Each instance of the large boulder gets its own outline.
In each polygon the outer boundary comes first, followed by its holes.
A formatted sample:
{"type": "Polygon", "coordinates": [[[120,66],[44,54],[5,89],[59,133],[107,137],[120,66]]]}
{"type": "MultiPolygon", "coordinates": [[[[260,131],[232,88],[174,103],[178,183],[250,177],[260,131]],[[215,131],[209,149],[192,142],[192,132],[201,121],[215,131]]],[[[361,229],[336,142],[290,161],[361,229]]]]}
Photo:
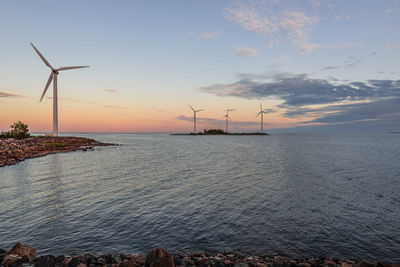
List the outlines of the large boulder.
{"type": "Polygon", "coordinates": [[[27,256],[24,256],[22,257],[16,254],[7,254],[4,258],[2,262],[2,264],[6,267],[13,267],[22,266],[24,262],[25,263],[29,262],[29,260],[27,256]]]}
{"type": "Polygon", "coordinates": [[[151,252],[146,255],[145,264],[146,267],[174,267],[174,263],[173,259],[171,255],[168,251],[163,248],[157,248],[151,252]]]}
{"type": "Polygon", "coordinates": [[[26,245],[24,245],[20,243],[16,243],[8,253],[9,254],[16,254],[22,257],[26,256],[29,260],[30,263],[36,259],[36,249],[30,247],[26,245]]]}

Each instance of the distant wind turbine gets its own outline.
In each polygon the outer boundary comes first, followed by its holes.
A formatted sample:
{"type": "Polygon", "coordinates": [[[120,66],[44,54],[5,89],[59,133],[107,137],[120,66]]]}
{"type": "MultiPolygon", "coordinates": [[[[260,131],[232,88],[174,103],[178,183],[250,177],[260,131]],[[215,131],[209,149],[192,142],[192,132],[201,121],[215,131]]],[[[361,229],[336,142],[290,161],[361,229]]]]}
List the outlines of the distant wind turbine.
{"type": "Polygon", "coordinates": [[[33,48],[45,64],[51,69],[51,73],[44,90],[40,99],[40,103],[41,102],[51,82],[53,81],[53,136],[58,136],[58,106],[57,87],[57,76],[59,73],[59,71],[90,67],[88,66],[73,66],[57,68],[57,69],[53,68],[50,64],[39,51],[32,43],[30,43],[33,48]]]}
{"type": "Polygon", "coordinates": [[[228,133],[228,119],[231,120],[231,117],[229,115],[229,111],[234,111],[237,109],[228,109],[230,108],[226,109],[226,114],[223,116],[226,120],[226,133],[228,133]]]}
{"type": "Polygon", "coordinates": [[[189,107],[193,110],[194,114],[194,119],[193,117],[194,123],[194,133],[196,133],[196,116],[197,112],[203,111],[203,109],[195,110],[190,104],[189,107]]]}
{"type": "Polygon", "coordinates": [[[257,115],[256,117],[258,117],[261,113],[261,133],[263,133],[263,114],[265,114],[267,113],[263,110],[262,105],[261,103],[260,105],[260,111],[257,115]]]}

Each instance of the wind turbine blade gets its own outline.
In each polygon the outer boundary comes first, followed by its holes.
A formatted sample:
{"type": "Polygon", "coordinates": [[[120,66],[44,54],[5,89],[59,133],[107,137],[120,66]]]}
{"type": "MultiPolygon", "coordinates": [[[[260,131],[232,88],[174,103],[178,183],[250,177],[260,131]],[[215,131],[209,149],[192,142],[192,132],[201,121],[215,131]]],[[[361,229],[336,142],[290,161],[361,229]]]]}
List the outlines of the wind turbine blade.
{"type": "Polygon", "coordinates": [[[71,69],[86,68],[90,66],[70,66],[68,67],[62,67],[55,70],[58,71],[69,70],[71,69]]]}
{"type": "Polygon", "coordinates": [[[256,117],[258,117],[262,112],[261,110],[257,115],[256,117]]]}
{"type": "Polygon", "coordinates": [[[41,97],[39,102],[41,102],[48,88],[54,77],[52,71],[50,75],[50,76],[47,82],[44,90],[41,97]]]}
{"type": "Polygon", "coordinates": [[[260,102],[260,108],[261,112],[263,109],[262,108],[262,104],[260,102]]]}
{"type": "Polygon", "coordinates": [[[39,51],[32,43],[30,43],[31,45],[40,57],[45,64],[50,68],[53,70],[55,69],[50,65],[50,64],[39,51]]]}
{"type": "Polygon", "coordinates": [[[194,111],[192,112],[196,112],[194,108],[190,105],[188,106],[194,111]]]}
{"type": "Polygon", "coordinates": [[[205,110],[203,109],[201,109],[199,110],[195,111],[198,112],[205,110]]]}

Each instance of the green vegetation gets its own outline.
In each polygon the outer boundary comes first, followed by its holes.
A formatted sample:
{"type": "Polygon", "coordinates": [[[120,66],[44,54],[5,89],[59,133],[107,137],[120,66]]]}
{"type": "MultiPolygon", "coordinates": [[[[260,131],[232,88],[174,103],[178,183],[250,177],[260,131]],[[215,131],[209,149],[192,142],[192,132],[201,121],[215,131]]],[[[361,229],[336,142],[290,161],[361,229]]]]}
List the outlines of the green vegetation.
{"type": "Polygon", "coordinates": [[[221,134],[226,134],[223,130],[219,129],[212,129],[208,130],[204,129],[204,134],[221,135],[219,134],[223,135],[221,134]]]}
{"type": "Polygon", "coordinates": [[[14,138],[18,139],[29,138],[30,136],[29,132],[28,125],[23,123],[20,121],[14,123],[10,126],[11,130],[6,132],[2,131],[1,135],[0,133],[0,138],[14,138]]]}

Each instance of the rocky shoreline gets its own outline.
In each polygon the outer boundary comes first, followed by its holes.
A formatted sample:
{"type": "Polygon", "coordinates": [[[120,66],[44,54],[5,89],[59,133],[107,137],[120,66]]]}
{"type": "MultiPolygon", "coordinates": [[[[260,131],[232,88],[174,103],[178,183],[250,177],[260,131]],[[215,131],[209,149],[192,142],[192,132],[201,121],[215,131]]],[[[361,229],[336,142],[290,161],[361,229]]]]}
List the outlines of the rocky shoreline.
{"type": "Polygon", "coordinates": [[[7,165],[12,165],[29,158],[33,158],[55,153],[78,151],[86,151],[92,149],[96,146],[106,146],[114,144],[102,143],[92,139],[80,137],[62,137],[40,136],[23,139],[5,138],[0,138],[0,167],[3,167],[7,165]]]}
{"type": "Polygon", "coordinates": [[[7,251],[0,249],[0,266],[9,267],[15,267],[20,266],[29,267],[60,266],[71,267],[104,266],[127,267],[227,267],[316,267],[320,266],[325,267],[400,267],[400,264],[396,264],[385,262],[380,262],[374,263],[367,261],[340,260],[331,258],[324,258],[320,257],[310,258],[294,259],[278,256],[247,256],[236,253],[218,253],[214,255],[206,253],[201,253],[188,255],[176,254],[171,254],[166,250],[162,248],[155,249],[146,255],[134,254],[107,254],[96,256],[90,254],[65,256],[64,255],[58,256],[48,255],[37,257],[35,249],[23,244],[17,243],[11,250],[7,251]]]}

